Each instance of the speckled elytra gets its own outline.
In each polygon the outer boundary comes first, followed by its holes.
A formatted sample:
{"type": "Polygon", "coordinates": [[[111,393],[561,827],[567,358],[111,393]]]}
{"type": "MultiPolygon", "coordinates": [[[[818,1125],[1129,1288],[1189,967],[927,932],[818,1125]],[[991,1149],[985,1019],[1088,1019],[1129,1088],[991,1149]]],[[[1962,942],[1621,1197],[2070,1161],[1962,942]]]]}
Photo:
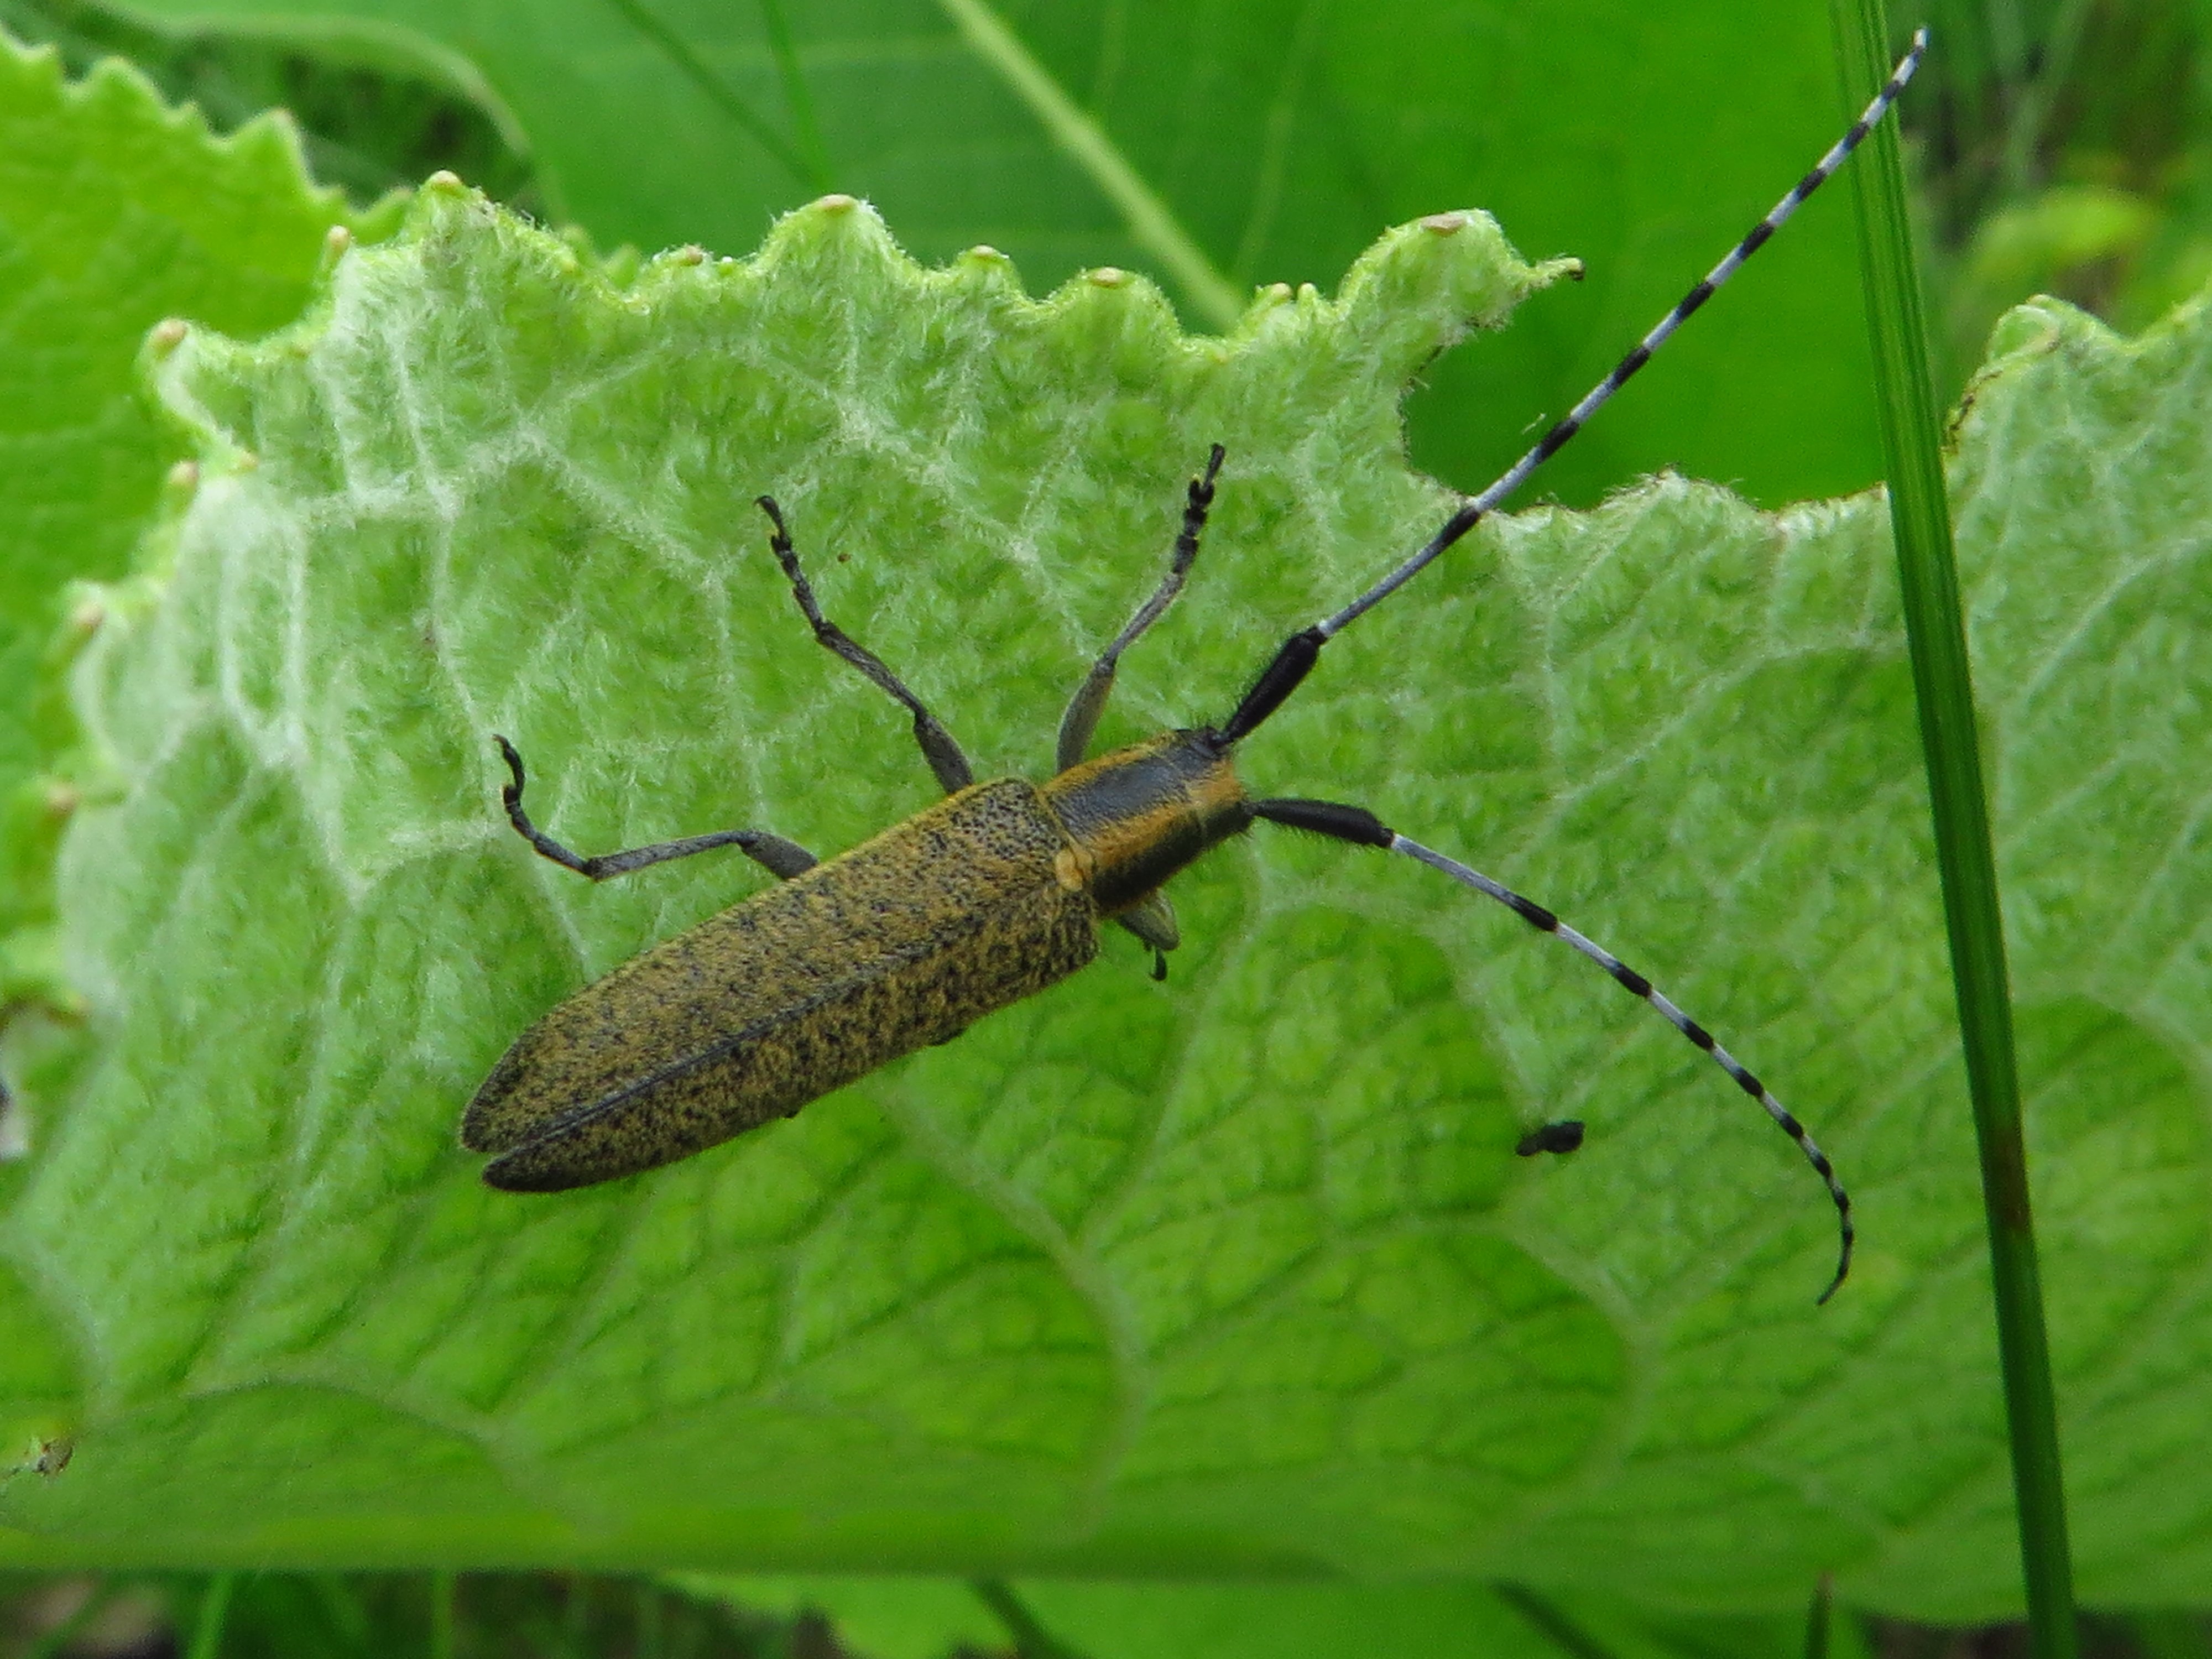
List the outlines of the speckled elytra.
{"type": "MultiPolygon", "coordinates": [[[[1211,848],[1261,820],[1407,855],[1499,902],[1590,958],[1705,1052],[1790,1135],[1826,1183],[1839,1216],[1841,1254],[1824,1302],[1848,1273],[1853,1241],[1850,1200],[1825,1154],[1761,1082],[1650,981],[1545,908],[1456,860],[1395,832],[1365,808],[1307,799],[1252,799],[1236,775],[1233,753],[1305,680],[1326,642],[1407,583],[1493,509],[1563,445],[1844,161],[1904,89],[1926,47],[1923,30],[1880,94],[1810,173],[1564,418],[1493,484],[1461,506],[1425,545],[1338,612],[1287,639],[1222,725],[1166,732],[1094,759],[1085,756],[1124,653],[1174,602],[1195,559],[1225,454],[1218,444],[1188,490],[1167,575],[1097,660],[1070,702],[1059,728],[1055,775],[1041,785],[1011,777],[978,783],[954,738],[897,676],[821,612],[775,501],[758,500],[772,526],[771,545],[816,639],[910,711],[916,739],[946,798],[857,848],[824,862],[785,838],[746,828],[592,857],[574,854],[534,826],[523,808],[524,762],[505,737],[496,739],[511,775],[501,797],[513,826],[544,856],[596,881],[719,847],[736,846],[781,883],[641,954],[552,1009],[514,1042],[469,1103],[460,1133],[465,1148],[494,1155],[483,1179],[506,1191],[551,1192],[626,1176],[684,1158],[778,1117],[1065,978],[1096,957],[1100,921],[1114,921],[1152,948],[1158,978],[1180,936],[1163,884],[1211,848]]],[[[1522,1140],[1522,1153],[1573,1151],[1581,1125],[1548,1125],[1522,1140]]]]}

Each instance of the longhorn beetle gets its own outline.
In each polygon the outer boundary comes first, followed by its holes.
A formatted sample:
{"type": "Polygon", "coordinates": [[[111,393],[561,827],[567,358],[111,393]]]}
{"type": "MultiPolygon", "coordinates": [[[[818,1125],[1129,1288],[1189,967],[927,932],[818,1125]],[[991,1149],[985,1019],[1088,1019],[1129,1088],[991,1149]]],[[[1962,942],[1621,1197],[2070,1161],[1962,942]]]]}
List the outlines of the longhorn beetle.
{"type": "MultiPolygon", "coordinates": [[[[946,799],[827,863],[781,836],[750,829],[725,830],[593,857],[578,856],[534,826],[524,810],[524,762],[504,736],[495,738],[512,777],[501,796],[514,829],[544,857],[596,881],[713,848],[733,845],[782,881],[647,951],[556,1006],[514,1042],[474,1096],[460,1128],[465,1147],[495,1155],[483,1178],[507,1191],[556,1191],[622,1176],[682,1158],[778,1117],[1064,978],[1095,958],[1099,921],[1114,919],[1152,950],[1157,978],[1179,936],[1162,884],[1214,846],[1261,820],[1409,856],[1487,896],[1588,957],[1703,1050],[1790,1136],[1826,1184],[1839,1217],[1840,1257],[1824,1303],[1847,1275],[1854,1239],[1850,1200],[1824,1152],[1759,1079],[1648,980],[1541,906],[1448,856],[1393,831],[1365,808],[1314,799],[1250,798],[1235,774],[1233,753],[1304,681],[1328,641],[1405,585],[1491,512],[1578,430],[1850,155],[1914,74],[1927,43],[1925,29],[1856,123],[1748,234],[1590,392],[1502,477],[1457,509],[1426,544],[1339,611],[1286,640],[1223,725],[1168,732],[1092,760],[1085,756],[1124,653],[1174,602],[1194,562],[1224,456],[1218,444],[1191,483],[1167,575],[1095,662],[1063,714],[1054,776],[1039,787],[1013,777],[978,783],[952,735],[889,667],[822,614],[776,501],[758,498],[772,528],[771,548],[817,640],[901,704],[946,799]]],[[[1555,1124],[1525,1139],[1522,1152],[1572,1150],[1581,1126],[1555,1124]]]]}

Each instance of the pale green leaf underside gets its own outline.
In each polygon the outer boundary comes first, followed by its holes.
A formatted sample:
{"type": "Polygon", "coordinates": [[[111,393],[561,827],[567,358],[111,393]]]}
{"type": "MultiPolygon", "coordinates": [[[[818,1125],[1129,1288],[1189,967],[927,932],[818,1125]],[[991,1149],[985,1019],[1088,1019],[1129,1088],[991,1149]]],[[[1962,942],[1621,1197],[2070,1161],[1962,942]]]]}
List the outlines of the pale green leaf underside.
{"type": "MultiPolygon", "coordinates": [[[[1469,319],[1498,318],[1534,282],[1483,221],[1391,233],[1336,301],[1263,307],[1224,343],[1183,338],[1148,286],[1083,282],[1035,303],[989,258],[919,271],[863,210],[798,214],[747,264],[662,259],[616,293],[560,244],[456,193],[431,192],[402,243],[347,258],[324,312],[260,348],[196,334],[158,370],[162,396],[203,434],[203,484],[162,542],[172,577],[116,596],[76,685],[112,793],[72,830],[61,870],[71,969],[96,1008],[88,1045],[15,1051],[40,1142],[7,1230],[1,1316],[47,1343],[44,1371],[0,1344],[0,1395],[50,1422],[57,1366],[80,1368],[82,1446],[65,1476],[5,1488],[0,1552],[15,1559],[564,1560],[773,1569],[1477,1575],[1607,1585],[1677,1605],[1793,1609],[1824,1568],[1863,1601],[1937,1614],[2009,1606],[2015,1577],[1974,1183],[1880,501],[1759,515],[1719,490],[1662,479],[1585,516],[1538,511],[1487,531],[1343,641],[1243,761],[1256,790],[1354,799],[1553,903],[1720,1030],[1833,1147],[1863,1206],[1861,1271],[1817,1314],[1833,1218],[1796,1154],[1706,1062],[1578,960],[1401,860],[1258,833],[1177,882],[1187,946],[1162,988],[1126,939],[1079,979],[773,1128],[655,1176],[545,1200],[485,1192],[452,1138],[459,1106],[512,1035],[568,989],[761,884],[749,866],[706,858],[595,889],[529,855],[498,817],[493,730],[531,756],[541,821],[588,850],[747,821],[833,851],[929,799],[900,713],[811,644],[775,571],[750,497],[780,495],[833,614],[912,678],[988,771],[1041,769],[1066,691],[1161,568],[1187,474],[1217,437],[1231,450],[1213,529],[1187,601],[1127,661],[1109,738],[1221,716],[1268,650],[1433,527],[1444,497],[1401,465],[1398,388],[1469,319]],[[1565,1164],[1511,1158],[1524,1124],[1583,1116],[1591,1144],[1565,1164]]],[[[2182,1472],[2206,1416],[2205,875],[2199,858],[2212,319],[2200,308],[2134,347],[2056,307],[2018,314],[1967,425],[1955,482],[1993,751],[2082,1573],[2088,1594],[2185,1601],[2212,1591],[2212,1492],[2182,1472]]]]}

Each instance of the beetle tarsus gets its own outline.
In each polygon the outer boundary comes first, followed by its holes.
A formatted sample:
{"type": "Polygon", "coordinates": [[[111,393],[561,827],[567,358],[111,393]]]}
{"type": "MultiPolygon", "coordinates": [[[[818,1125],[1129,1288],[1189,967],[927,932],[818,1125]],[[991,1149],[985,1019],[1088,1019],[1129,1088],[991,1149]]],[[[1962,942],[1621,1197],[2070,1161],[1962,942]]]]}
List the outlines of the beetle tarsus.
{"type": "Polygon", "coordinates": [[[1216,480],[1226,455],[1224,445],[1212,444],[1206,468],[1189,480],[1182,529],[1175,544],[1169,570],[1153,592],[1103,652],[1073,697],[1064,713],[1056,743],[1055,772],[1064,772],[1083,762],[1113,685],[1121,656],[1166,611],[1181,591],[1195,559],[1214,495],[1216,480]]]}
{"type": "Polygon", "coordinates": [[[526,781],[524,764],[519,753],[511,742],[502,734],[493,733],[511,775],[511,781],[501,788],[501,801],[511,811],[519,807],[526,781]]]}
{"type": "Polygon", "coordinates": [[[1579,1149],[1584,1139],[1584,1123],[1580,1121],[1565,1121],[1545,1124],[1522,1136],[1516,1146],[1516,1155],[1528,1158],[1547,1153],[1564,1155],[1579,1149]]]}
{"type": "Polygon", "coordinates": [[[910,711],[915,738],[939,785],[949,796],[969,787],[974,781],[972,769],[953,736],[880,658],[863,647],[824,615],[806,578],[780,507],[772,496],[763,495],[755,500],[772,524],[771,549],[793,590],[793,596],[819,643],[910,711]]]}

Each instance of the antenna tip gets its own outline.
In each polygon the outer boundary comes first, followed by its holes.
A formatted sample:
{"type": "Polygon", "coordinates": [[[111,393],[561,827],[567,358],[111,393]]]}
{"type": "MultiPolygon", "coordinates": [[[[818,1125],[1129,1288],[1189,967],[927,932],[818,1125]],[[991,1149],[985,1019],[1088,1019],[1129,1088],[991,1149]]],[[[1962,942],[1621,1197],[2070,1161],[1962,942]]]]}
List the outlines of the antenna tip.
{"type": "Polygon", "coordinates": [[[1849,1248],[1847,1245],[1832,1280],[1816,1299],[1816,1307],[1826,1305],[1841,1287],[1849,1275],[1850,1255],[1849,1248]]]}

